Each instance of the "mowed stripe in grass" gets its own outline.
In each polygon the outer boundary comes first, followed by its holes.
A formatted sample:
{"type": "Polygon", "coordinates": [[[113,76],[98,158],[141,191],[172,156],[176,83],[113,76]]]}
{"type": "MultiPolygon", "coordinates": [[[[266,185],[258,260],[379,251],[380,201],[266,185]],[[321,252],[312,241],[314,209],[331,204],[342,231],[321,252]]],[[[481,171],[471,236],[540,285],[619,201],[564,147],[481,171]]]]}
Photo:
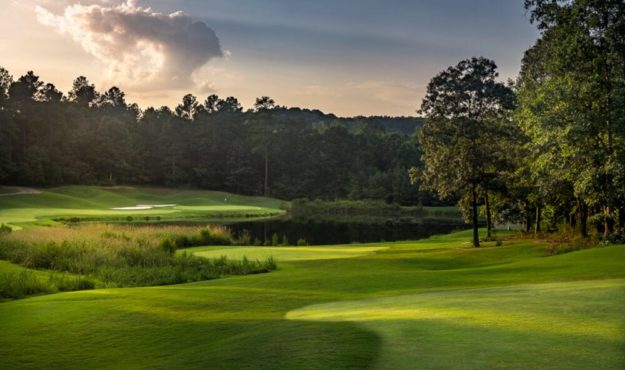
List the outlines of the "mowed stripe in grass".
{"type": "Polygon", "coordinates": [[[315,305],[287,312],[286,319],[322,322],[354,322],[382,338],[381,352],[374,369],[445,368],[502,368],[621,369],[625,362],[625,280],[619,279],[514,286],[502,288],[470,289],[455,291],[407,295],[315,305]]]}
{"type": "Polygon", "coordinates": [[[351,258],[290,260],[279,263],[279,270],[268,274],[227,278],[213,281],[164,287],[98,290],[50,295],[0,304],[0,357],[7,368],[168,368],[255,369],[299,369],[424,368],[482,369],[487,368],[589,368],[622,368],[623,335],[616,330],[622,318],[625,246],[604,247],[546,258],[543,245],[529,241],[505,241],[503,247],[464,248],[462,233],[419,242],[386,244],[390,248],[351,258]],[[355,312],[362,312],[362,320],[344,320],[355,312]]]}

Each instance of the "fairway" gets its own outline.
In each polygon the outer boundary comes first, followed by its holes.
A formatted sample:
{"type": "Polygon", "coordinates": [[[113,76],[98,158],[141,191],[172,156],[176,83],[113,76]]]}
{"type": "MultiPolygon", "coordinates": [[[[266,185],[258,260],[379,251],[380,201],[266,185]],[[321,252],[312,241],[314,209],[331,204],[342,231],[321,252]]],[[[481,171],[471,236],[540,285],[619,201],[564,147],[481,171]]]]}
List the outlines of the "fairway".
{"type": "Polygon", "coordinates": [[[332,247],[203,247],[186,250],[201,255],[258,258],[272,254],[278,261],[278,270],[267,274],[231,277],[203,282],[162,287],[92,290],[35,297],[0,304],[0,356],[7,368],[135,368],[288,369],[529,369],[622,369],[625,361],[625,246],[609,246],[547,257],[543,244],[526,240],[507,240],[502,247],[468,248],[464,243],[467,231],[420,241],[332,247]]]}
{"type": "Polygon", "coordinates": [[[134,221],[178,221],[207,220],[264,217],[278,216],[284,213],[285,202],[268,198],[243,196],[220,192],[209,191],[151,188],[74,186],[61,187],[16,193],[15,188],[5,188],[6,194],[0,197],[0,224],[7,224],[17,229],[24,226],[56,224],[55,220],[77,218],[81,221],[127,221],[129,217],[134,221]],[[149,208],[144,205],[157,205],[149,208]]]}
{"type": "Polygon", "coordinates": [[[382,250],[389,248],[387,247],[348,246],[328,247],[321,246],[319,247],[231,247],[227,248],[219,247],[200,247],[187,249],[186,251],[201,257],[212,258],[223,256],[234,259],[241,259],[244,257],[261,260],[270,257],[272,257],[278,261],[316,260],[323,259],[349,258],[367,255],[382,250]]]}

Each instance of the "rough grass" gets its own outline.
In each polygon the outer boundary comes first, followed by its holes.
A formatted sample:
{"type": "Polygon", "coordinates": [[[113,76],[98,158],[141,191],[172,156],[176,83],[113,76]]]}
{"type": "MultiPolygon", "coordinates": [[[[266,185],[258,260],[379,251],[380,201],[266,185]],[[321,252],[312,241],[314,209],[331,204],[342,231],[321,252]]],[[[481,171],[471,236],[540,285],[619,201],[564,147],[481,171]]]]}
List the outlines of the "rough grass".
{"type": "MultiPolygon", "coordinates": [[[[187,254],[174,254],[177,248],[197,245],[218,244],[232,244],[233,240],[227,228],[216,226],[192,227],[188,226],[144,227],[137,227],[114,225],[89,225],[85,226],[38,228],[6,234],[0,237],[0,259],[4,259],[27,268],[51,270],[94,277],[108,286],[144,286],[172,284],[218,278],[227,275],[243,275],[271,271],[277,267],[271,257],[261,261],[242,258],[236,261],[220,256],[210,259],[201,258],[187,254]]],[[[25,296],[30,293],[25,289],[25,296]]],[[[46,292],[42,290],[34,293],[46,292]]]]}
{"type": "Polygon", "coordinates": [[[108,188],[89,186],[65,186],[57,188],[46,189],[37,194],[24,194],[0,197],[0,224],[4,223],[19,228],[24,226],[57,224],[74,218],[83,222],[90,221],[126,221],[129,216],[133,222],[155,221],[202,220],[229,218],[269,217],[283,214],[286,203],[278,200],[267,198],[242,196],[221,192],[151,188],[132,188],[122,187],[108,188]],[[177,206],[145,210],[112,210],[111,208],[134,206],[140,204],[173,204],[177,206]]]}
{"type": "Polygon", "coordinates": [[[0,260],[0,300],[24,298],[23,297],[41,294],[47,294],[59,292],[93,289],[99,283],[92,279],[77,275],[66,273],[58,273],[50,271],[41,271],[29,269],[4,261],[0,260]]]}
{"type": "MultiPolygon", "coordinates": [[[[625,362],[625,245],[595,248],[547,257],[544,243],[524,240],[505,240],[502,247],[471,248],[464,243],[469,235],[464,232],[417,242],[376,244],[390,247],[350,258],[305,259],[280,262],[280,270],[268,274],[237,277],[165,287],[95,290],[48,295],[0,304],[0,357],[5,368],[136,368],[287,369],[535,369],[623,369],[625,362]]],[[[302,250],[309,258],[312,251],[302,250]]],[[[276,260],[281,249],[276,247],[276,260]]]]}

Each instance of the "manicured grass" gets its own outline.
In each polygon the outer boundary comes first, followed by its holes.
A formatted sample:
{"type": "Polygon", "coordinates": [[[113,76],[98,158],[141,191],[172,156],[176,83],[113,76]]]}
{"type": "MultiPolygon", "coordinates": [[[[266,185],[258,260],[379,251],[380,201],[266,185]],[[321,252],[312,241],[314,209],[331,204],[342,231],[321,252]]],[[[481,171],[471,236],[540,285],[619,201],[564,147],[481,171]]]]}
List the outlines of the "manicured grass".
{"type": "Polygon", "coordinates": [[[240,259],[244,257],[262,260],[272,256],[277,261],[318,260],[325,259],[348,258],[362,256],[373,253],[380,250],[386,249],[387,247],[344,246],[334,247],[318,246],[320,247],[202,247],[186,249],[189,252],[197,256],[208,258],[217,258],[221,256],[226,256],[232,259],[240,259]]]}
{"type": "MultiPolygon", "coordinates": [[[[355,253],[350,259],[343,255],[367,246],[249,249],[251,253],[272,253],[278,260],[278,271],[260,275],[231,277],[218,280],[163,287],[94,290],[50,295],[0,303],[0,357],[5,368],[164,368],[259,369],[450,369],[532,369],[623,369],[625,357],[625,245],[596,248],[547,257],[544,244],[528,240],[505,240],[503,246],[474,249],[463,243],[468,238],[465,232],[423,241],[377,244],[388,248],[355,253]]],[[[194,252],[239,255],[248,249],[221,247],[198,249],[194,252]]]]}
{"type": "Polygon", "coordinates": [[[241,196],[227,193],[210,191],[148,188],[130,188],[126,187],[108,188],[89,186],[66,186],[52,189],[44,189],[39,194],[23,194],[0,197],[0,222],[18,227],[26,225],[44,225],[55,224],[54,219],[78,217],[82,221],[124,221],[130,216],[135,221],[144,221],[148,216],[153,222],[158,217],[161,221],[194,220],[206,220],[224,218],[268,217],[282,214],[285,202],[269,198],[241,196]],[[137,206],[142,204],[153,205],[176,204],[172,207],[156,208],[145,210],[113,210],[112,208],[137,206]]]}

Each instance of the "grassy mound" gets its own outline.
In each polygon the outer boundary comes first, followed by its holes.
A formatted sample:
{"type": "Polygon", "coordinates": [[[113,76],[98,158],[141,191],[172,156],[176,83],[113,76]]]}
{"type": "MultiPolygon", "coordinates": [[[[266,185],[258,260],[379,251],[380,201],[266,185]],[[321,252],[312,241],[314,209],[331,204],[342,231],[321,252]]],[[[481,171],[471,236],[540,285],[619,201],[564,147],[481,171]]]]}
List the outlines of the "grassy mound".
{"type": "Polygon", "coordinates": [[[385,248],[346,258],[327,258],[328,251],[300,250],[304,258],[285,258],[278,271],[269,274],[246,276],[164,287],[95,290],[48,295],[0,304],[0,355],[6,368],[125,368],[316,369],[393,368],[521,369],[534,368],[559,369],[622,369],[625,362],[625,267],[625,246],[608,246],[548,257],[545,244],[524,240],[505,240],[503,246],[475,249],[465,246],[466,234],[460,233],[417,242],[384,244],[385,248]]]}

